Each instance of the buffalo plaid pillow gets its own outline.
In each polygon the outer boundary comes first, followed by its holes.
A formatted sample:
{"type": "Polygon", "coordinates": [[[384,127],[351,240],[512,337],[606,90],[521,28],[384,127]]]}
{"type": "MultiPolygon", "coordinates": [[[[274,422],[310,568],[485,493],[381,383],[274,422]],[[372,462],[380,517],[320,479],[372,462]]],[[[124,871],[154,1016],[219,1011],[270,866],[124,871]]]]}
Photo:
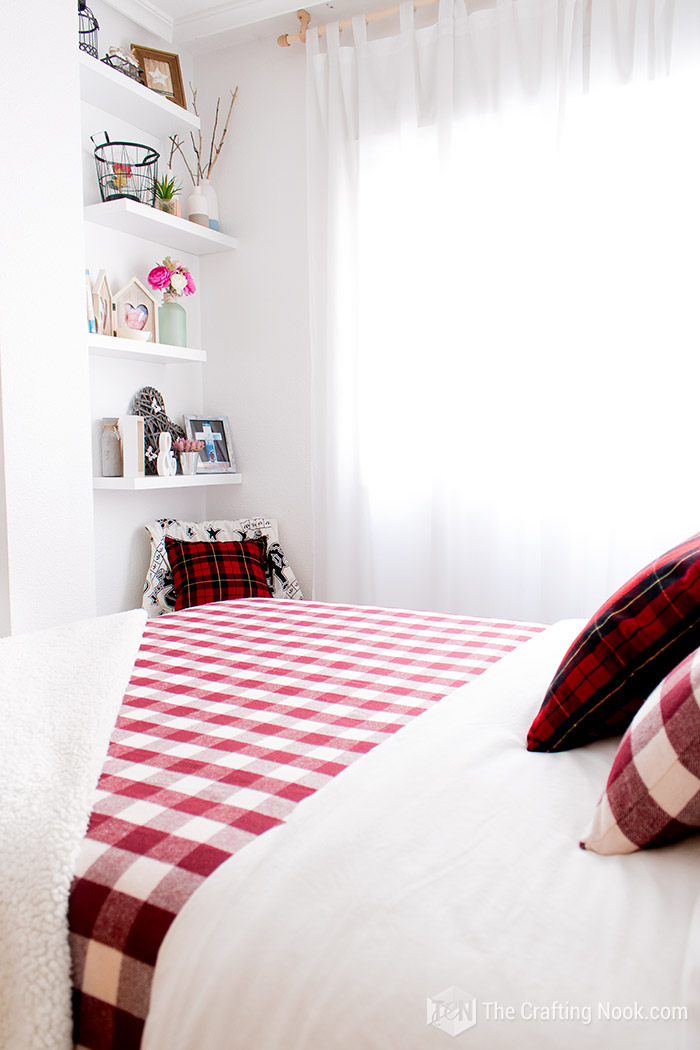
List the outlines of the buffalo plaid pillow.
{"type": "Polygon", "coordinates": [[[672,842],[700,829],[700,650],[689,655],[654,691],[635,717],[623,738],[617,753],[602,797],[580,846],[601,854],[627,853],[672,842]]]}
{"type": "Polygon", "coordinates": [[[267,542],[264,537],[236,542],[183,542],[166,537],[165,541],[168,557],[172,570],[175,593],[175,611],[223,600],[271,596],[265,573],[267,542]]]}
{"type": "Polygon", "coordinates": [[[700,645],[700,533],[665,554],[641,571],[611,597],[587,625],[568,651],[545,695],[544,701],[529,731],[527,745],[530,751],[554,751],[570,749],[625,730],[636,712],[658,684],[683,658],[700,645]]]}

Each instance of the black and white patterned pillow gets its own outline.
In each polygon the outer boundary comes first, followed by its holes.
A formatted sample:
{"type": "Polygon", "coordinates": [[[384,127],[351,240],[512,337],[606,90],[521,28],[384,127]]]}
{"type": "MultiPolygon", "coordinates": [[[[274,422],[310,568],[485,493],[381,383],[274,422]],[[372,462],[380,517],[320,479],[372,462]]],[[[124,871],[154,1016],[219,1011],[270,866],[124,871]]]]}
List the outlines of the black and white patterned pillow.
{"type": "Polygon", "coordinates": [[[267,566],[267,577],[272,597],[296,600],[303,598],[300,586],[279,542],[276,519],[257,517],[230,521],[219,520],[196,522],[167,519],[158,519],[150,522],[145,526],[150,538],[151,556],[144,587],[142,606],[151,617],[173,611],[175,602],[171,567],[166,552],[165,537],[185,541],[238,541],[266,536],[268,543],[267,566]]]}

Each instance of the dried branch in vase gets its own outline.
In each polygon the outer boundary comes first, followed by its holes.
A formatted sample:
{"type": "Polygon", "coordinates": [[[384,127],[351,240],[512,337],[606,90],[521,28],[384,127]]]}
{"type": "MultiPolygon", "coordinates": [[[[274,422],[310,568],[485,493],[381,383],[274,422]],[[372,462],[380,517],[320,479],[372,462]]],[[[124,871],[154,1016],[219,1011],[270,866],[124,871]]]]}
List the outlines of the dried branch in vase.
{"type": "MultiPolygon", "coordinates": [[[[170,136],[171,148],[171,162],[175,151],[180,153],[194,186],[199,186],[203,180],[209,179],[221,152],[225,141],[234,104],[236,100],[238,89],[238,85],[235,90],[230,92],[230,101],[222,133],[217,145],[216,136],[219,123],[221,104],[221,96],[217,100],[214,123],[208,150],[208,159],[203,160],[207,155],[200,126],[197,137],[191,132],[190,137],[196,163],[191,165],[183,148],[184,141],[179,140],[177,135],[170,136]]],[[[192,107],[196,116],[200,116],[197,106],[197,90],[190,81],[189,85],[192,96],[192,107]]]]}

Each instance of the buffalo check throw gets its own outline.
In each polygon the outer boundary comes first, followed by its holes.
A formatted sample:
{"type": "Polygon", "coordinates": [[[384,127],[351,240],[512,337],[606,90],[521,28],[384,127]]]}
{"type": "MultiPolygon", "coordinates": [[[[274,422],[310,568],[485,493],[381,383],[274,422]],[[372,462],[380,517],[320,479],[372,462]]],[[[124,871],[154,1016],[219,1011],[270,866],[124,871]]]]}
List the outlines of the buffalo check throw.
{"type": "Polygon", "coordinates": [[[637,714],[623,738],[613,763],[605,791],[595,810],[591,824],[581,843],[581,847],[603,854],[627,853],[672,842],[700,830],[700,649],[687,657],[655,690],[637,714]]]}
{"type": "Polygon", "coordinates": [[[569,749],[624,731],[634,715],[661,680],[687,655],[700,645],[700,537],[699,533],[667,552],[634,576],[601,607],[569,649],[546,694],[542,706],[528,732],[527,750],[549,752],[569,749]]]}
{"type": "Polygon", "coordinates": [[[202,606],[150,622],[114,732],[72,891],[69,919],[74,967],[75,1044],[88,1050],[137,1050],[141,1039],[158,948],[178,911],[209,873],[259,834],[287,819],[296,804],[456,687],[466,683],[542,629],[539,625],[383,609],[257,599],[202,606]]]}

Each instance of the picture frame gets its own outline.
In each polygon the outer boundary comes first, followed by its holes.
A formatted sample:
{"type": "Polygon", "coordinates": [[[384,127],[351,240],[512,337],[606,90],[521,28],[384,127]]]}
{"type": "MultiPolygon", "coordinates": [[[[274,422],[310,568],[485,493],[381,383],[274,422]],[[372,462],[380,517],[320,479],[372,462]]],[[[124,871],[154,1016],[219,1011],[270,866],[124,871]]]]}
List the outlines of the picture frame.
{"type": "Polygon", "coordinates": [[[129,338],[140,341],[148,341],[149,336],[152,343],[158,343],[158,301],[148,288],[135,276],[112,297],[112,323],[114,335],[124,338],[129,338]]]}
{"type": "Polygon", "coordinates": [[[221,415],[184,415],[184,424],[187,438],[191,440],[201,440],[205,442],[205,447],[199,454],[198,473],[238,473],[236,465],[228,418],[221,415]]]}
{"type": "Polygon", "coordinates": [[[131,48],[141,67],[146,86],[174,102],[183,108],[187,109],[185,94],[178,54],[171,53],[131,43],[131,48]]]}
{"type": "Polygon", "coordinates": [[[99,271],[93,289],[93,305],[98,335],[114,336],[113,319],[113,299],[105,269],[99,271]]]}

